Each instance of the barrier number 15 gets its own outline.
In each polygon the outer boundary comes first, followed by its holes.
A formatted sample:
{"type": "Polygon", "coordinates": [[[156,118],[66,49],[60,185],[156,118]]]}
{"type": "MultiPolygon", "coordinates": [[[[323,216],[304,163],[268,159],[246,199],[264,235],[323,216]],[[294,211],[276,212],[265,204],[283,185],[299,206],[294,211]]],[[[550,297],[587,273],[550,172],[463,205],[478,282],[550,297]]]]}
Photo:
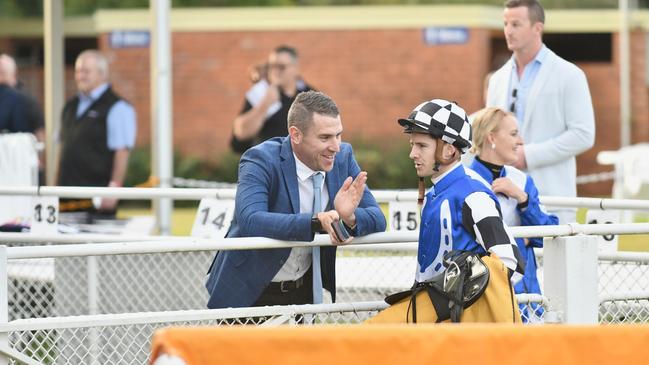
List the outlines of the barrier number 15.
{"type": "Polygon", "coordinates": [[[407,212],[395,211],[392,217],[392,225],[394,230],[400,230],[405,229],[411,231],[416,230],[418,226],[417,217],[417,212],[407,212]],[[406,220],[404,229],[402,228],[402,213],[405,214],[405,220],[406,220]]]}

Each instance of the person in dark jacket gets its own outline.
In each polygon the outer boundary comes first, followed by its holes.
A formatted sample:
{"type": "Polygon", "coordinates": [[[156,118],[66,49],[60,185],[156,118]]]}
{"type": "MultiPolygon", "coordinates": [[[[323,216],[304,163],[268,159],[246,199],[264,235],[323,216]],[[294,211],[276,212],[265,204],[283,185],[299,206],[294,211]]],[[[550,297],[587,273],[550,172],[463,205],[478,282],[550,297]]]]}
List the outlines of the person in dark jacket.
{"type": "MultiPolygon", "coordinates": [[[[75,64],[75,77],[78,93],[65,104],[62,114],[62,124],[60,136],[61,150],[58,177],[58,186],[98,186],[118,187],[122,186],[126,175],[129,153],[135,142],[136,128],[136,114],[134,108],[114,91],[109,83],[109,72],[107,59],[96,50],[86,50],[79,55],[75,64]]],[[[103,199],[97,207],[80,206],[81,210],[95,210],[114,216],[117,203],[117,199],[103,199]]]]}

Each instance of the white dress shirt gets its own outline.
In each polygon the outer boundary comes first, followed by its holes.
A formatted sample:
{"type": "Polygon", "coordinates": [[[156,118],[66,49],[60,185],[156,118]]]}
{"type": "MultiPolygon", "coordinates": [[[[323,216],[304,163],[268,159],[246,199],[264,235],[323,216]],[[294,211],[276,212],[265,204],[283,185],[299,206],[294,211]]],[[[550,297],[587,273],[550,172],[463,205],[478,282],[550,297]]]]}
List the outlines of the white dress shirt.
{"type": "MultiPolygon", "coordinates": [[[[296,280],[302,277],[308,270],[312,262],[311,247],[294,247],[286,261],[279,271],[271,281],[276,282],[291,280],[296,280]]],[[[316,171],[312,170],[298,159],[294,154],[296,164],[296,168],[299,192],[299,201],[300,213],[312,213],[314,196],[313,187],[313,183],[311,177],[316,171]]],[[[321,193],[323,211],[326,209],[329,198],[327,187],[323,178],[322,195],[321,193]]],[[[317,171],[320,173],[327,177],[325,171],[317,171]]]]}

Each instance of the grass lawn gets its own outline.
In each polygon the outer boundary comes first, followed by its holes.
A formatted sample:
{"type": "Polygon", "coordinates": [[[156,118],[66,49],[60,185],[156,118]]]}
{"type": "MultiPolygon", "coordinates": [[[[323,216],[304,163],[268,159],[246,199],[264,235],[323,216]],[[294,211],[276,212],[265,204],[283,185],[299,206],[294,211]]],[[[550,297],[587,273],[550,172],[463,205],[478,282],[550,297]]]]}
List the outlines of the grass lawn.
{"type": "MultiPolygon", "coordinates": [[[[196,214],[196,208],[183,208],[175,207],[172,218],[172,235],[177,236],[189,236],[196,214]]],[[[642,235],[625,235],[619,237],[618,246],[620,251],[649,251],[649,235],[644,234],[642,235]]],[[[118,215],[119,218],[126,218],[139,215],[153,215],[153,210],[144,208],[120,208],[118,215]]],[[[577,217],[578,222],[583,223],[585,220],[585,209],[579,209],[577,217]]],[[[381,208],[386,216],[388,215],[388,209],[387,204],[381,204],[381,208]]]]}

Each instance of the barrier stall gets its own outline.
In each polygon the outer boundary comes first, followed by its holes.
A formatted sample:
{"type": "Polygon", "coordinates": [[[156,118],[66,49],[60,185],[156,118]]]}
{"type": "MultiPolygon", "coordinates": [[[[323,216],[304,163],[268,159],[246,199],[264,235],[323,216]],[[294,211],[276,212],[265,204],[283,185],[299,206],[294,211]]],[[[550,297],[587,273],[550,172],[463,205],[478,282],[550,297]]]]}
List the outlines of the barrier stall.
{"type": "Polygon", "coordinates": [[[153,338],[151,364],[155,365],[244,364],[291,365],[367,364],[380,365],[436,363],[449,364],[478,363],[482,365],[554,364],[644,364],[649,362],[649,326],[626,325],[614,326],[554,326],[484,325],[463,324],[465,325],[383,325],[255,328],[246,327],[214,328],[168,328],[157,331],[153,338]]]}

